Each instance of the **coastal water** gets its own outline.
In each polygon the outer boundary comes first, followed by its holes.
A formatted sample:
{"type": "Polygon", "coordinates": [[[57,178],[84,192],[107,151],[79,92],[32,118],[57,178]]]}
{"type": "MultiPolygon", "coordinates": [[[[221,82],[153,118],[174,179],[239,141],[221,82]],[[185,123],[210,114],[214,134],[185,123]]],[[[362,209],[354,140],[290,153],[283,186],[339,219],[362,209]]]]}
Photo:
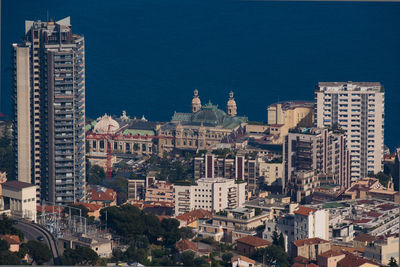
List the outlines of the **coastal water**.
{"type": "Polygon", "coordinates": [[[144,116],[152,120],[169,120],[174,111],[189,111],[193,90],[197,87],[203,104],[210,100],[224,109],[230,89],[234,91],[239,114],[248,116],[250,120],[266,121],[266,107],[273,102],[293,99],[312,100],[314,85],[319,81],[380,81],[385,85],[386,92],[385,143],[391,148],[400,145],[400,50],[400,3],[298,2],[286,2],[195,0],[67,0],[3,0],[2,15],[2,85],[1,112],[11,115],[11,43],[18,42],[24,33],[24,20],[53,18],[57,20],[70,15],[74,33],[84,34],[86,41],[86,106],[87,116],[95,118],[105,113],[118,114],[125,109],[129,115],[144,116]]]}

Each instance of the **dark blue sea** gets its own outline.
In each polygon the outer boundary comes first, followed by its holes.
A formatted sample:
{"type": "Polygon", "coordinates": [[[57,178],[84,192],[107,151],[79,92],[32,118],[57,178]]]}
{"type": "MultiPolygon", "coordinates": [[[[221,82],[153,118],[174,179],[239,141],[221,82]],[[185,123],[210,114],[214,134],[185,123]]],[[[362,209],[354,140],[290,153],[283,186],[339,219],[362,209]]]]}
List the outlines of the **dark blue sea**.
{"type": "Polygon", "coordinates": [[[24,33],[24,20],[44,20],[48,17],[57,20],[70,15],[74,33],[84,34],[86,41],[86,106],[87,116],[94,118],[105,113],[118,114],[125,109],[129,115],[144,116],[152,120],[169,120],[174,111],[189,111],[193,90],[197,88],[203,103],[211,101],[225,108],[229,90],[234,90],[239,114],[248,116],[250,120],[267,121],[267,106],[273,102],[294,99],[313,100],[313,89],[318,81],[381,81],[386,89],[385,143],[391,148],[400,145],[400,3],[318,2],[286,2],[195,0],[25,0],[3,0],[2,15],[2,90],[1,111],[11,115],[11,43],[18,42],[24,33]]]}

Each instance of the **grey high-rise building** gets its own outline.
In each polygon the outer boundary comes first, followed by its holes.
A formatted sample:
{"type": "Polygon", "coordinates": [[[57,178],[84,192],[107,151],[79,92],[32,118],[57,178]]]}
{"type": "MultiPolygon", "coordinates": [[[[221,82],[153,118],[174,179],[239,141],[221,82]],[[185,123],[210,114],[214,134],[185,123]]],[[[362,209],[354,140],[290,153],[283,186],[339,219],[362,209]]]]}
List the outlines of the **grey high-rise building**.
{"type": "Polygon", "coordinates": [[[57,203],[69,203],[85,201],[85,125],[85,66],[84,37],[72,33],[70,18],[68,17],[56,22],[26,21],[24,38],[21,43],[13,44],[14,72],[14,140],[16,173],[19,181],[27,182],[37,185],[37,200],[44,200],[57,203]]]}

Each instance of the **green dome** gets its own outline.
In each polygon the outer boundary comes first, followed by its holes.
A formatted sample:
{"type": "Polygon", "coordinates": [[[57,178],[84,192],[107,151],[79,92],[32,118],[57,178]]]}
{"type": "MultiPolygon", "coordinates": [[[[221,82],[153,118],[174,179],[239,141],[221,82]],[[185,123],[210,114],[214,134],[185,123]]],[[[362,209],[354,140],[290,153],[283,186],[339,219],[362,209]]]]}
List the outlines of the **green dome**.
{"type": "Polygon", "coordinates": [[[194,123],[202,123],[206,124],[219,125],[223,123],[225,116],[226,118],[226,113],[223,111],[219,109],[217,105],[213,105],[210,101],[209,103],[203,106],[201,110],[192,115],[191,121],[194,123]]]}

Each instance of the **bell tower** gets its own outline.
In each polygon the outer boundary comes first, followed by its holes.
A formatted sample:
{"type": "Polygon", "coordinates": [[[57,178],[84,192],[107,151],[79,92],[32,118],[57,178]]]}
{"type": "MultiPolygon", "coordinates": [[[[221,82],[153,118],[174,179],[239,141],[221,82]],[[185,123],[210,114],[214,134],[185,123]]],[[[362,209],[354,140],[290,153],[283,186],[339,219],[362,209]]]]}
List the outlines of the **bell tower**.
{"type": "Polygon", "coordinates": [[[227,103],[227,113],[228,115],[233,117],[237,115],[237,107],[236,103],[234,99],[234,95],[233,91],[230,91],[229,95],[229,99],[227,103]]]}
{"type": "Polygon", "coordinates": [[[192,113],[194,113],[198,112],[201,108],[201,102],[198,94],[198,90],[196,89],[195,88],[193,97],[192,102],[192,113]]]}

